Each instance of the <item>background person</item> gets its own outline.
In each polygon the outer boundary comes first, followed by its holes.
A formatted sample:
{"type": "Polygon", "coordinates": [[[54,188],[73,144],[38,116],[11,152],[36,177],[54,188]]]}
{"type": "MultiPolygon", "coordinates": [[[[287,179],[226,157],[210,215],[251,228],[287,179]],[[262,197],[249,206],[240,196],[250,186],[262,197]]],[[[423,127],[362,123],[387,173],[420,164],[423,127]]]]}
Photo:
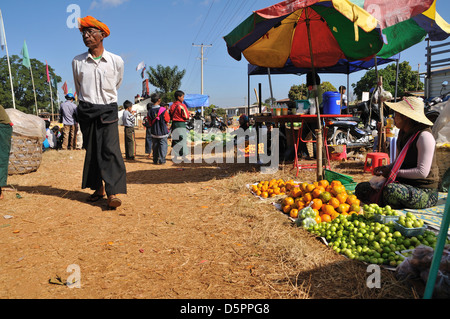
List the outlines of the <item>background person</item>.
{"type": "Polygon", "coordinates": [[[108,199],[107,203],[108,207],[113,209],[119,207],[122,203],[117,194],[127,194],[126,175],[126,170],[120,147],[118,127],[118,90],[123,80],[124,63],[121,57],[105,50],[103,44],[103,40],[110,35],[110,30],[105,24],[92,17],[88,16],[79,20],[79,28],[82,34],[84,44],[89,48],[87,52],[75,57],[72,63],[74,81],[79,98],[77,113],[80,126],[83,136],[83,146],[86,151],[82,182],[82,189],[89,188],[96,191],[89,197],[89,201],[96,201],[107,195],[108,199]]]}
{"type": "Polygon", "coordinates": [[[149,111],[149,119],[151,122],[151,132],[153,151],[153,164],[165,164],[166,160],[168,145],[167,139],[169,135],[168,124],[170,121],[170,116],[168,112],[165,107],[161,106],[161,99],[159,95],[155,93],[151,95],[151,102],[153,103],[153,107],[149,111]]]}
{"type": "Polygon", "coordinates": [[[187,140],[186,121],[189,120],[189,113],[187,107],[184,103],[184,92],[179,90],[174,93],[175,98],[175,102],[171,106],[169,112],[172,122],[171,130],[172,134],[177,129],[178,136],[175,140],[172,135],[172,149],[179,143],[181,147],[178,152],[173,154],[174,160],[178,160],[178,157],[185,158],[187,154],[187,140]]]}
{"type": "Polygon", "coordinates": [[[133,160],[135,159],[136,151],[135,127],[135,111],[132,111],[133,104],[128,100],[126,100],[123,105],[124,105],[123,119],[124,131],[125,153],[126,159],[133,160]]]}
{"type": "Polygon", "coordinates": [[[62,102],[60,106],[60,121],[63,125],[62,133],[63,139],[62,146],[61,150],[66,150],[70,149],[75,150],[76,148],[77,126],[76,115],[77,105],[74,103],[75,99],[73,94],[71,93],[65,95],[66,101],[62,102]]]}

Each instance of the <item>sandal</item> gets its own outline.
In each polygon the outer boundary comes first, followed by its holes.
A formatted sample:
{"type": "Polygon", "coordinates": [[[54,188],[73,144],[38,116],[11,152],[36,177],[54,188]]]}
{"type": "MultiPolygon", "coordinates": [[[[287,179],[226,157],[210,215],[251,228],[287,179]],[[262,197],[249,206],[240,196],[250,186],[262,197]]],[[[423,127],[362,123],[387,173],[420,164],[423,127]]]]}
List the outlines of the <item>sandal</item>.
{"type": "Polygon", "coordinates": [[[95,202],[99,200],[104,198],[105,196],[105,194],[102,195],[95,193],[93,194],[88,197],[88,201],[91,202],[95,202]]]}
{"type": "Polygon", "coordinates": [[[114,209],[120,206],[121,206],[122,202],[119,198],[115,197],[113,198],[108,199],[108,206],[110,209],[114,209]]]}

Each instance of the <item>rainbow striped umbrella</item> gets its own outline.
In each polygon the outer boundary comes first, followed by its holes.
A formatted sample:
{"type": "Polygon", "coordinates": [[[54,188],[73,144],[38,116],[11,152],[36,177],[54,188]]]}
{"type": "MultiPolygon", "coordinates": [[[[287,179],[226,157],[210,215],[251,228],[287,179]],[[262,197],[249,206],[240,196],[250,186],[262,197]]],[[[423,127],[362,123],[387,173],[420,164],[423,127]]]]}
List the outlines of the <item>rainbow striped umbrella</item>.
{"type": "MultiPolygon", "coordinates": [[[[436,12],[436,0],[434,0],[430,7],[427,10],[408,19],[386,27],[382,31],[385,43],[380,51],[377,55],[381,57],[386,58],[396,54],[414,45],[423,41],[427,37],[432,41],[442,41],[447,39],[450,34],[450,25],[436,12]]],[[[373,14],[376,18],[376,13],[373,14]]]]}
{"type": "Polygon", "coordinates": [[[327,67],[335,65],[341,59],[355,61],[373,57],[380,51],[383,45],[383,41],[377,20],[361,7],[346,0],[299,0],[295,1],[284,1],[267,8],[256,11],[226,36],[224,38],[230,55],[237,60],[241,60],[241,53],[251,64],[263,67],[282,68],[289,58],[296,67],[311,68],[313,58],[315,67],[327,67]],[[310,33],[311,51],[310,49],[308,31],[310,33]]]}

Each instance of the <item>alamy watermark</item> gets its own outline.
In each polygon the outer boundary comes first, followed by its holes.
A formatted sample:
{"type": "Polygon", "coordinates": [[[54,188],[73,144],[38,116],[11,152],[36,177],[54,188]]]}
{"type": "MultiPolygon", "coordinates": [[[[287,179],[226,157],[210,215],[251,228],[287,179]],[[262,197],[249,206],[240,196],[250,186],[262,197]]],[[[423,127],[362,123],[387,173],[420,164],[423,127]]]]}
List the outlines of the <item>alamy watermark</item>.
{"type": "Polygon", "coordinates": [[[78,18],[81,18],[81,9],[79,5],[75,4],[71,4],[67,6],[66,11],[68,13],[70,13],[66,21],[66,24],[69,29],[79,28],[78,27],[78,18]]]}

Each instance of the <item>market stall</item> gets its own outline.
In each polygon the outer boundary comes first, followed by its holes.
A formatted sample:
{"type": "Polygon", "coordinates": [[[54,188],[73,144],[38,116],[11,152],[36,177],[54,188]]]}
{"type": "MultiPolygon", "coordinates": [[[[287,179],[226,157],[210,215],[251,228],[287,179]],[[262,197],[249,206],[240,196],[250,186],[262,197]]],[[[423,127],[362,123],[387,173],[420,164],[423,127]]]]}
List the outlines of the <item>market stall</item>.
{"type": "MultiPolygon", "coordinates": [[[[276,126],[283,124],[289,123],[291,128],[295,154],[293,167],[296,171],[296,178],[298,175],[300,169],[313,169],[317,168],[317,164],[306,164],[300,163],[297,154],[301,143],[311,142],[317,144],[317,140],[307,141],[303,140],[302,137],[303,129],[307,123],[315,123],[317,120],[317,115],[307,114],[303,114],[299,115],[266,116],[262,115],[252,117],[254,119],[257,134],[263,123],[272,123],[276,126]],[[299,128],[295,130],[294,123],[300,123],[299,128]]],[[[327,126],[325,124],[321,127],[324,138],[324,149],[326,156],[326,167],[329,168],[330,159],[326,137],[327,135],[327,126]]],[[[323,120],[337,118],[349,118],[353,116],[349,114],[322,114],[321,117],[323,120]]]]}

